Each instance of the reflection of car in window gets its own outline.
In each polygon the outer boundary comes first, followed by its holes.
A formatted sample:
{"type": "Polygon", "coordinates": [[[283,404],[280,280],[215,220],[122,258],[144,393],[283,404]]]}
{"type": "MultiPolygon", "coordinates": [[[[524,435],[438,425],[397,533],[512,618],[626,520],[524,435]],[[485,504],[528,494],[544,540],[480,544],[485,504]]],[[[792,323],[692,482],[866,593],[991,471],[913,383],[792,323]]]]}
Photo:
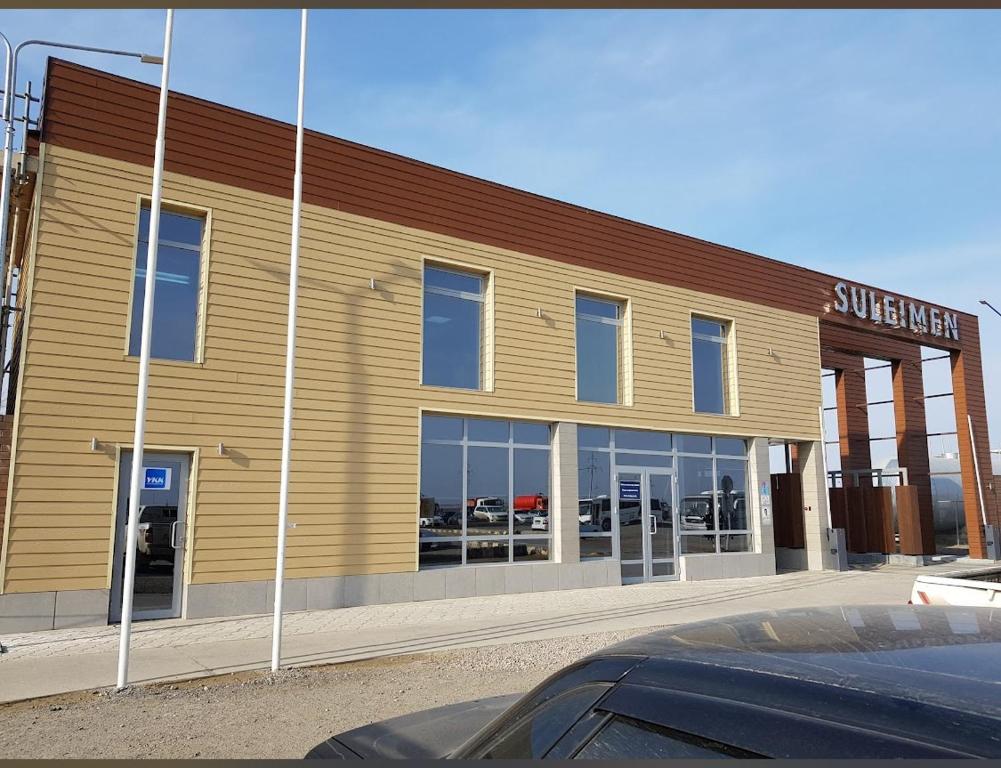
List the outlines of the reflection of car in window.
{"type": "Polygon", "coordinates": [[[493,524],[498,523],[506,522],[508,517],[507,511],[503,506],[495,505],[479,505],[474,508],[473,517],[478,520],[493,524]]]}
{"type": "Polygon", "coordinates": [[[175,551],[172,543],[173,524],[178,520],[178,508],[174,506],[153,506],[147,505],[140,508],[139,523],[137,527],[137,553],[140,563],[148,564],[156,560],[168,560],[173,561],[175,551]]]}

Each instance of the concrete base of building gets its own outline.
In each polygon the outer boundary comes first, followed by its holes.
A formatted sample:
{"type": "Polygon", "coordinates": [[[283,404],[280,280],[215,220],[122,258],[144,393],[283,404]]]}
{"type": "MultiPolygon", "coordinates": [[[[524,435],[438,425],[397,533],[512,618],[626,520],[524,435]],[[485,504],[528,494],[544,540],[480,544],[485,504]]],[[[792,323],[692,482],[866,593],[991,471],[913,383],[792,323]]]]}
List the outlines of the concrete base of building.
{"type": "MultiPolygon", "coordinates": [[[[286,581],[284,611],[291,612],[445,599],[591,588],[621,585],[620,563],[616,560],[595,560],[576,563],[533,563],[436,569],[415,572],[291,579],[286,581]]],[[[26,632],[50,629],[104,625],[108,624],[109,589],[0,595],[0,632],[26,632]]],[[[267,614],[273,610],[274,580],[254,581],[187,585],[184,598],[184,617],[190,619],[267,614]]],[[[686,555],[679,558],[679,578],[689,581],[775,575],[774,555],[749,552],[723,555],[686,555]]]]}
{"type": "Polygon", "coordinates": [[[808,561],[807,550],[804,548],[792,548],[776,547],[775,552],[775,557],[776,569],[779,571],[804,571],[808,570],[808,561]]]}
{"type": "Polygon", "coordinates": [[[954,555],[914,555],[874,553],[848,553],[848,561],[850,565],[873,565],[884,564],[909,567],[918,567],[953,562],[959,559],[954,555]]]}
{"type": "MultiPolygon", "coordinates": [[[[576,589],[620,585],[621,581],[619,562],[602,560],[575,564],[541,563],[435,569],[415,572],[325,577],[287,580],[283,609],[288,612],[469,597],[576,589]]],[[[186,618],[200,618],[265,613],[273,611],[274,581],[256,581],[235,583],[197,584],[187,586],[186,618]]]]}
{"type": "Polygon", "coordinates": [[[680,557],[679,575],[682,581],[689,581],[775,575],[775,557],[770,554],[747,552],[745,553],[730,553],[723,555],[710,554],[698,555],[684,555],[680,557]]]}
{"type": "Polygon", "coordinates": [[[8,594],[0,595],[0,632],[26,632],[40,630],[92,626],[107,624],[110,594],[108,589],[92,589],[88,590],[78,590],[8,594]]]}

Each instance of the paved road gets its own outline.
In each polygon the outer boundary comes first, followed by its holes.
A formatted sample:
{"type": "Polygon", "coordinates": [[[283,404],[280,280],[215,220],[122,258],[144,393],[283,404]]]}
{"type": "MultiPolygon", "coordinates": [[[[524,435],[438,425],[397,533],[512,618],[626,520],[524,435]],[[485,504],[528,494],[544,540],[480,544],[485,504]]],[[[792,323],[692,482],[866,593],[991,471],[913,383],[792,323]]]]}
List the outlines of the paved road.
{"type": "MultiPolygon", "coordinates": [[[[815,605],[906,604],[917,568],[885,567],[844,572],[799,572],[767,577],[697,582],[680,582],[435,601],[296,613],[286,616],[283,640],[284,662],[293,665],[319,664],[444,649],[481,646],[676,624],[753,611],[815,605]]],[[[131,657],[132,682],[147,682],[203,676],[266,667],[270,659],[271,616],[156,622],[135,624],[131,657]]],[[[107,686],[114,684],[117,654],[117,627],[99,627],[8,635],[1,638],[10,651],[0,657],[0,702],[107,686]]],[[[956,564],[919,569],[923,573],[955,570],[956,564]]]]}

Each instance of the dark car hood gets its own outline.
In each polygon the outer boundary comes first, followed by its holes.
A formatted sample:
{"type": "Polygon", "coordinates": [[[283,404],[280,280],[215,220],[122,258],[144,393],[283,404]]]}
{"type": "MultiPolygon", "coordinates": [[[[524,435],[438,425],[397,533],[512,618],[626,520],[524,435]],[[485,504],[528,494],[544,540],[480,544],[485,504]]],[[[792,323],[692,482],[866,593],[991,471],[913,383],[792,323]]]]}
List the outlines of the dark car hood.
{"type": "Polygon", "coordinates": [[[658,667],[658,661],[695,664],[798,679],[822,685],[852,688],[1001,718],[1001,611],[994,609],[927,606],[862,606],[762,612],[680,626],[631,639],[603,650],[600,655],[630,655],[650,657],[647,667],[658,667]]]}
{"type": "Polygon", "coordinates": [[[318,745],[307,754],[305,758],[336,759],[369,758],[392,759],[432,759],[446,757],[471,736],[520,698],[522,694],[510,694],[446,706],[389,719],[341,733],[318,745]]]}

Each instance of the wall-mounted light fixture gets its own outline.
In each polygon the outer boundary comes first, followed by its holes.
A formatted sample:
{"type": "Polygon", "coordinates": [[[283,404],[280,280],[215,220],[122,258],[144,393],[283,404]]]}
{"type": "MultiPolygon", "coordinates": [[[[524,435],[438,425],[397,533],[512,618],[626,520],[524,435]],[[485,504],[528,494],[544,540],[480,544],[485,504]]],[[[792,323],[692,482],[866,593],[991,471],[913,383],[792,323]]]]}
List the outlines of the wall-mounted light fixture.
{"type": "Polygon", "coordinates": [[[374,277],[370,277],[369,284],[369,286],[371,290],[375,290],[376,288],[376,282],[374,277]]]}
{"type": "Polygon", "coordinates": [[[96,437],[92,437],[90,441],[90,450],[93,452],[98,452],[100,445],[100,443],[96,437]]]}
{"type": "Polygon", "coordinates": [[[660,329],[659,334],[659,338],[663,340],[667,339],[668,337],[665,331],[660,329]]]}
{"type": "Polygon", "coordinates": [[[219,456],[224,456],[225,454],[225,447],[224,445],[221,441],[217,446],[217,452],[219,456]]]}

